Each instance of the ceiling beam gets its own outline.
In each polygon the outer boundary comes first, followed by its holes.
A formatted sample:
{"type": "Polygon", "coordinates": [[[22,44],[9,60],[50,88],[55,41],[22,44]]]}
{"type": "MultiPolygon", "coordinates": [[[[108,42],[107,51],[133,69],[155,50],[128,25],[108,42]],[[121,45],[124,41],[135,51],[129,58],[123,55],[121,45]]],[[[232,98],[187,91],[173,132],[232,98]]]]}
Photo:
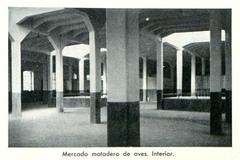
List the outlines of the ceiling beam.
{"type": "Polygon", "coordinates": [[[140,23],[140,28],[145,30],[158,27],[159,26],[164,26],[178,24],[182,24],[192,22],[209,22],[209,18],[207,17],[196,17],[198,18],[192,16],[190,17],[185,17],[169,18],[153,20],[152,21],[147,23],[146,25],[142,25],[142,27],[140,23]]]}
{"type": "Polygon", "coordinates": [[[50,33],[55,34],[61,35],[72,30],[80,29],[85,28],[87,27],[85,25],[82,21],[81,23],[73,24],[69,24],[62,26],[60,26],[55,29],[50,33]]]}
{"type": "Polygon", "coordinates": [[[47,32],[50,32],[55,29],[59,26],[63,25],[72,24],[72,25],[75,24],[82,23],[83,21],[80,16],[78,17],[72,17],[71,20],[67,20],[67,19],[61,21],[55,22],[51,22],[48,27],[47,32]]]}
{"type": "Polygon", "coordinates": [[[188,22],[184,23],[185,22],[181,23],[174,24],[168,25],[161,25],[154,28],[152,27],[147,30],[150,32],[154,32],[161,29],[172,28],[185,27],[189,27],[193,26],[191,27],[200,26],[209,26],[209,23],[205,22],[201,22],[197,21],[196,22],[186,23],[188,22]]]}
{"type": "Polygon", "coordinates": [[[180,13],[176,12],[176,10],[172,10],[170,14],[170,12],[168,13],[161,10],[155,12],[156,13],[158,12],[159,14],[150,15],[154,12],[151,12],[150,13],[145,15],[145,17],[149,17],[151,19],[148,21],[146,21],[144,17],[140,23],[140,28],[145,27],[143,26],[149,25],[153,23],[159,23],[171,20],[172,19],[178,20],[181,19],[190,18],[195,19],[204,18],[209,19],[209,15],[208,11],[204,10],[196,10],[198,11],[193,10],[191,14],[189,11],[189,14],[182,14],[182,11],[180,10],[177,11],[181,11],[180,13]]]}
{"type": "Polygon", "coordinates": [[[44,37],[42,36],[40,37],[29,38],[23,39],[25,40],[21,43],[29,43],[33,42],[34,43],[38,43],[44,41],[46,41],[47,37],[45,35],[44,37]]]}
{"type": "Polygon", "coordinates": [[[30,47],[25,47],[23,46],[21,50],[23,51],[36,52],[42,53],[48,55],[50,55],[50,52],[46,50],[40,50],[36,48],[30,47]]]}
{"type": "Polygon", "coordinates": [[[199,26],[201,27],[183,28],[177,28],[173,29],[163,30],[156,32],[155,30],[155,34],[160,35],[162,37],[164,37],[173,33],[186,32],[190,32],[201,31],[205,31],[209,30],[209,27],[199,26]]]}
{"type": "Polygon", "coordinates": [[[68,18],[72,17],[72,14],[70,13],[66,13],[66,12],[64,9],[62,12],[58,14],[54,14],[51,12],[47,13],[49,14],[45,16],[40,18],[34,18],[34,17],[33,15],[32,27],[35,28],[36,28],[42,24],[48,21],[50,21],[63,18],[63,17],[67,19],[68,18]]]}

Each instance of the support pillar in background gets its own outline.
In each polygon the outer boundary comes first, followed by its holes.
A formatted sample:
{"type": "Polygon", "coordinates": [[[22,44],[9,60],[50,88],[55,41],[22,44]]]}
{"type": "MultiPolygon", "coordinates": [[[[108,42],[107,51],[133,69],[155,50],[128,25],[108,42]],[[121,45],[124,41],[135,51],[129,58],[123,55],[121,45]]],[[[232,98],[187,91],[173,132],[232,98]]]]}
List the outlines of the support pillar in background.
{"type": "Polygon", "coordinates": [[[196,96],[196,57],[193,53],[191,56],[191,96],[196,96]]]}
{"type": "Polygon", "coordinates": [[[156,54],[157,60],[156,58],[157,64],[156,62],[157,66],[155,67],[157,67],[156,78],[157,76],[156,80],[157,94],[157,109],[164,109],[163,92],[163,44],[162,39],[158,38],[156,41],[156,45],[157,55],[156,54]]]}
{"type": "Polygon", "coordinates": [[[107,93],[107,58],[105,55],[103,65],[103,94],[106,95],[107,93]]]}
{"type": "Polygon", "coordinates": [[[206,86],[204,85],[205,77],[204,78],[205,74],[205,70],[206,64],[205,65],[206,61],[205,63],[205,58],[202,57],[201,60],[201,75],[202,87],[201,96],[205,96],[206,94],[206,86]]]}
{"type": "Polygon", "coordinates": [[[101,123],[101,65],[100,48],[100,44],[99,33],[95,31],[90,31],[89,33],[90,53],[90,122],[93,123],[101,123]]]}
{"type": "Polygon", "coordinates": [[[219,10],[211,10],[210,13],[210,99],[211,103],[210,114],[210,134],[217,135],[218,135],[222,134],[222,113],[221,86],[221,14],[219,10]]]}
{"type": "Polygon", "coordinates": [[[108,146],[117,146],[121,147],[132,146],[140,146],[140,124],[139,101],[139,31],[138,12],[137,10],[117,9],[107,9],[106,14],[106,27],[107,49],[107,64],[108,86],[108,93],[107,112],[108,120],[107,124],[108,138],[108,146]]]}
{"type": "Polygon", "coordinates": [[[182,48],[181,48],[177,50],[176,56],[177,66],[176,64],[177,68],[176,66],[177,74],[176,72],[177,87],[177,96],[181,96],[182,94],[182,84],[183,68],[183,52],[182,48]]]}
{"type": "Polygon", "coordinates": [[[148,58],[146,57],[142,57],[143,61],[143,102],[144,102],[148,101],[147,97],[149,97],[147,95],[148,81],[147,65],[148,58]]]}
{"type": "Polygon", "coordinates": [[[83,94],[84,92],[84,80],[85,82],[84,73],[84,58],[81,58],[79,61],[79,90],[80,94],[83,94]]]}
{"type": "Polygon", "coordinates": [[[47,62],[44,63],[43,64],[42,70],[43,76],[42,74],[43,78],[43,91],[42,95],[43,93],[42,99],[43,97],[43,103],[46,104],[48,103],[48,67],[49,63],[46,63],[48,62],[48,57],[47,60],[47,62]]]}
{"type": "Polygon", "coordinates": [[[205,58],[201,58],[201,75],[204,76],[205,76],[205,58]]]}
{"type": "Polygon", "coordinates": [[[225,83],[226,91],[226,107],[225,111],[226,115],[226,122],[231,124],[232,122],[232,59],[231,42],[231,10],[228,10],[226,14],[226,23],[225,38],[225,73],[226,79],[225,83]]]}
{"type": "Polygon", "coordinates": [[[63,58],[62,51],[65,45],[64,41],[61,36],[48,36],[49,40],[54,48],[56,53],[56,107],[59,113],[64,111],[63,108],[63,58]]]}
{"type": "Polygon", "coordinates": [[[53,79],[53,57],[51,52],[48,58],[48,65],[49,63],[48,68],[48,91],[49,89],[48,96],[48,107],[52,107],[54,106],[53,93],[53,83],[52,85],[53,81],[52,83],[53,79]]]}

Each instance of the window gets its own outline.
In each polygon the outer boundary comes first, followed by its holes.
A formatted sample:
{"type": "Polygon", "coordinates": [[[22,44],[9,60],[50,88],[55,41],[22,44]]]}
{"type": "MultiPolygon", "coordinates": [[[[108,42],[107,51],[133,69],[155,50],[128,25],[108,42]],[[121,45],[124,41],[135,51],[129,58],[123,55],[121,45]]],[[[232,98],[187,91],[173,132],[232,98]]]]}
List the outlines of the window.
{"type": "Polygon", "coordinates": [[[24,71],[23,74],[23,90],[26,91],[33,91],[34,89],[34,72],[30,71],[24,71]]]}
{"type": "Polygon", "coordinates": [[[73,73],[73,79],[76,80],[77,80],[78,77],[76,73],[73,73]]]}

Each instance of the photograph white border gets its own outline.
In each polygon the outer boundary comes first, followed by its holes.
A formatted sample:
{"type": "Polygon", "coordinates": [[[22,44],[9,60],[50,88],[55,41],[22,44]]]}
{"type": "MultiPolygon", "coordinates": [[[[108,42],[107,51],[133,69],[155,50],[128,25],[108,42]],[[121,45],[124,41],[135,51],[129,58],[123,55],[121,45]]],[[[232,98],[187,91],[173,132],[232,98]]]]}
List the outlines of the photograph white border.
{"type": "Polygon", "coordinates": [[[119,160],[126,159],[130,160],[135,159],[153,159],[190,160],[202,159],[207,160],[240,160],[240,127],[239,123],[240,119],[240,105],[239,101],[240,97],[239,93],[240,89],[239,85],[240,79],[240,61],[240,42],[239,38],[240,28],[240,5],[239,0],[200,0],[202,1],[191,0],[124,0],[117,1],[111,0],[50,0],[46,1],[26,0],[22,1],[16,0],[2,0],[0,3],[0,17],[1,22],[0,37],[1,47],[0,51],[1,59],[0,67],[1,75],[1,91],[0,100],[1,104],[0,111],[0,127],[1,131],[0,140],[0,147],[1,159],[5,160],[67,160],[71,159],[86,160],[92,160],[96,159],[100,160],[111,159],[119,160]],[[71,7],[105,8],[232,8],[232,62],[233,64],[232,69],[233,85],[232,89],[233,119],[232,147],[138,147],[134,148],[130,147],[126,148],[111,148],[107,147],[95,148],[44,148],[9,148],[8,145],[8,80],[8,40],[7,42],[8,34],[8,7],[71,7]],[[69,158],[61,156],[63,151],[74,152],[80,152],[84,151],[89,153],[93,152],[105,152],[109,151],[122,153],[127,151],[133,154],[135,152],[146,152],[150,153],[153,151],[166,151],[173,152],[175,156],[171,157],[126,157],[102,157],[96,158],[89,156],[87,158],[75,157],[69,158]]]}

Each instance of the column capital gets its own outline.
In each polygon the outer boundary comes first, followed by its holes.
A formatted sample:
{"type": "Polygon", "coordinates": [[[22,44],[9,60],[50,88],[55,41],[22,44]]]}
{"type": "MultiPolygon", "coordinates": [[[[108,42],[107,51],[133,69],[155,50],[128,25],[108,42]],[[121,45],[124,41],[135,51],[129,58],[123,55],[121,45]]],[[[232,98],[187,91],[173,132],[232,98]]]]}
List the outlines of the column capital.
{"type": "Polygon", "coordinates": [[[63,50],[63,49],[65,46],[67,42],[66,41],[61,35],[49,35],[48,38],[49,41],[52,45],[55,50],[63,50]]]}
{"type": "Polygon", "coordinates": [[[163,43],[163,39],[161,37],[157,36],[156,35],[155,41],[161,43],[163,43]]]}
{"type": "Polygon", "coordinates": [[[79,61],[83,61],[88,59],[89,58],[82,57],[79,59],[79,61]]]}
{"type": "Polygon", "coordinates": [[[178,47],[177,50],[177,52],[183,52],[184,48],[180,47],[178,47]]]}

